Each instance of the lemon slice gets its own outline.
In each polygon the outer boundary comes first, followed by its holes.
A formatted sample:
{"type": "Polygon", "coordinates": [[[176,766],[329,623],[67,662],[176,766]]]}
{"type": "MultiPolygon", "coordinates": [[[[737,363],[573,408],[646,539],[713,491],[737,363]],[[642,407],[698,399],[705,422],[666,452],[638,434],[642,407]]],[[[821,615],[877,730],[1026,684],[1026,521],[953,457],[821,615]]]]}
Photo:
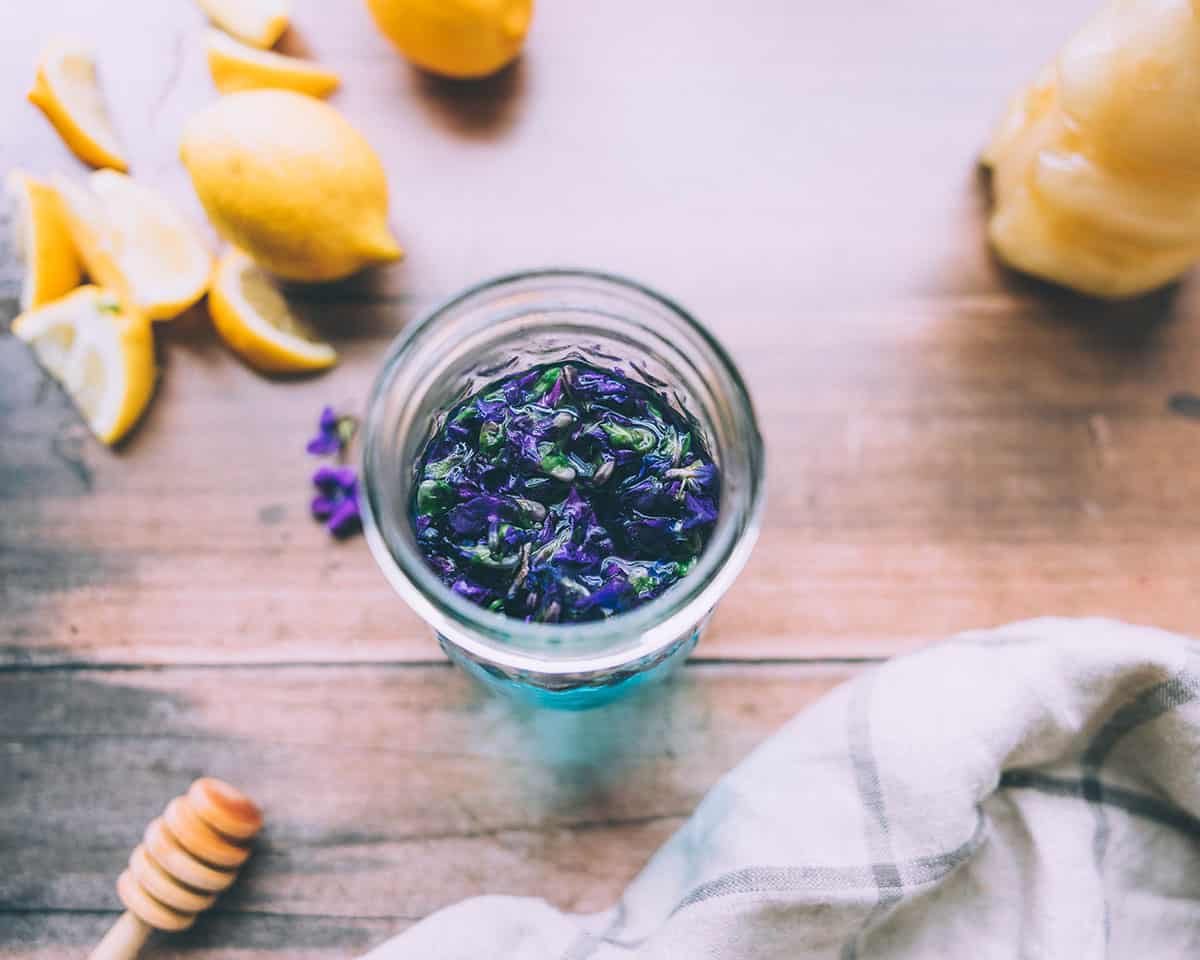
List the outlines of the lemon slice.
{"type": "Polygon", "coordinates": [[[284,373],[315,371],[332,366],[337,361],[337,354],[331,346],[316,339],[315,334],[291,312],[286,301],[269,277],[242,252],[232,249],[218,261],[209,298],[209,308],[216,330],[229,346],[250,365],[265,372],[284,373]]]}
{"type": "Polygon", "coordinates": [[[46,46],[38,62],[34,85],[27,98],[44,113],[67,145],[81,159],[94,167],[109,167],[122,171],[128,170],[128,165],[113,127],[108,109],[99,87],[93,51],[83,43],[66,38],[56,38],[46,46]]]}
{"type": "Polygon", "coordinates": [[[149,321],[124,309],[115,293],[93,286],[85,286],[48,305],[21,314],[12,323],[12,333],[31,346],[41,366],[64,387],[95,435],[108,445],[116,442],[134,425],[150,401],[155,381],[153,338],[149,321]]]}
{"type": "Polygon", "coordinates": [[[217,30],[209,29],[206,40],[208,64],[214,84],[221,93],[264,88],[285,88],[316,97],[325,97],[339,85],[340,79],[338,74],[310,61],[250,47],[217,30]]]}
{"type": "Polygon", "coordinates": [[[271,48],[289,24],[290,0],[197,0],[198,4],[212,22],[243,42],[262,49],[271,48]]]}
{"type": "Polygon", "coordinates": [[[85,183],[58,177],[53,182],[61,198],[71,236],[90,278],[118,294],[127,306],[151,319],[170,319],[198,301],[207,288],[212,266],[212,255],[198,232],[161,194],[118,172],[103,169],[90,175],[85,183]]]}
{"type": "Polygon", "coordinates": [[[24,277],[20,298],[20,310],[25,311],[57,299],[77,287],[81,281],[81,267],[63,216],[58,195],[50,185],[22,171],[12,171],[6,183],[11,204],[14,247],[18,258],[24,265],[24,277]]]}

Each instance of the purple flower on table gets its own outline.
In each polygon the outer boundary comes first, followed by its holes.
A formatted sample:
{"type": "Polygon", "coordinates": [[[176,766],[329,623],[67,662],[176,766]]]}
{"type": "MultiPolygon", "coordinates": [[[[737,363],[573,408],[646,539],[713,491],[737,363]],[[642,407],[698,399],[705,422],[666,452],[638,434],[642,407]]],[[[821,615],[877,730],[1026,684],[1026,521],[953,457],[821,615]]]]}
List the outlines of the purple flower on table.
{"type": "Polygon", "coordinates": [[[327,530],[336,537],[343,538],[361,530],[361,517],[359,509],[357,474],[353,468],[322,466],[313,474],[312,480],[319,493],[311,502],[311,511],[314,518],[324,521],[327,530]]]}
{"type": "Polygon", "coordinates": [[[317,456],[331,456],[340,454],[350,442],[356,430],[357,424],[356,418],[350,415],[338,415],[331,406],[325,406],[320,415],[317,435],[310,439],[306,446],[307,453],[317,456]]]}

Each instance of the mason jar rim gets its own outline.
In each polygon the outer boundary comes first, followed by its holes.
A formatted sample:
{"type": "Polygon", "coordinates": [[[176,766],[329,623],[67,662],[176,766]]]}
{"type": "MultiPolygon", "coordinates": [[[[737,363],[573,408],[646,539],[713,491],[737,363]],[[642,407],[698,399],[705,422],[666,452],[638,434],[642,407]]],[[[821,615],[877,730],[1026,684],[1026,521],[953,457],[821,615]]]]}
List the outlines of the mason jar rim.
{"type": "Polygon", "coordinates": [[[638,282],[618,274],[588,269],[553,267],[509,273],[480,282],[448,298],[402,330],[392,341],[368,397],[360,464],[363,483],[361,506],[366,540],[377,563],[392,587],[430,627],[479,661],[508,669],[551,675],[601,674],[654,655],[677,641],[713,608],[744,566],[757,537],[765,498],[764,450],[749,392],[734,362],[711,332],[676,301],[638,282]],[[749,433],[745,438],[750,451],[750,488],[744,523],[737,532],[726,528],[726,543],[709,542],[687,577],[645,604],[603,620],[578,623],[530,623],[485,609],[459,596],[437,578],[414,543],[390,543],[377,519],[378,500],[387,491],[373,470],[373,451],[384,439],[379,421],[394,373],[411,350],[419,349],[421,336],[458,307],[488,292],[537,280],[598,284],[641,295],[664,307],[699,336],[733,389],[734,404],[749,433]],[[594,652],[572,656],[572,645],[594,652]],[[534,651],[552,649],[554,654],[540,655],[534,651]]]}

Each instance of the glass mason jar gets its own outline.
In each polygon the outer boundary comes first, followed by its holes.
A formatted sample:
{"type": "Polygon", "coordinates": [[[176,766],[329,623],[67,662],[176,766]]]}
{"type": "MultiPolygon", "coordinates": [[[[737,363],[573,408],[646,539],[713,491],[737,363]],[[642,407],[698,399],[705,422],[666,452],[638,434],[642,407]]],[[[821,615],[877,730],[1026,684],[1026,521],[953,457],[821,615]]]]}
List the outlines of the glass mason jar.
{"type": "Polygon", "coordinates": [[[746,562],[757,535],[764,501],[764,450],[751,402],[738,370],[710,333],[678,305],[641,285],[619,277],[582,271],[547,270],[501,277],[469,289],[404,330],[391,345],[370,396],[364,427],[362,512],[369,547],[391,585],[433,629],[448,656],[492,688],[537,705],[575,709],[599,705],[663,675],[688,656],[717,603],[746,562]],[[691,415],[721,472],[719,516],[707,546],[688,575],[655,599],[606,620],[582,623],[526,623],[474,605],[445,586],[423,560],[412,527],[411,508],[417,465],[427,442],[443,423],[446,410],[491,381],[534,365],[571,360],[612,367],[666,395],[672,404],[691,415]]]}

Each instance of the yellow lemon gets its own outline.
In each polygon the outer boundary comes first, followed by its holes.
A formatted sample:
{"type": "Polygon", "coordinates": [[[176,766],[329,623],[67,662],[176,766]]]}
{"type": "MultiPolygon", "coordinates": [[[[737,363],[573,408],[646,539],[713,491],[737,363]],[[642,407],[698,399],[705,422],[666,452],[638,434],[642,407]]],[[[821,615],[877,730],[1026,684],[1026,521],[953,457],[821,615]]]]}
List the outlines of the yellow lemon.
{"type": "Polygon", "coordinates": [[[290,0],[197,0],[198,4],[212,22],[243,42],[262,49],[271,48],[289,25],[290,0]]]}
{"type": "Polygon", "coordinates": [[[84,286],[56,301],[20,315],[12,323],[13,334],[30,345],[41,366],[64,387],[94,434],[106,444],[116,443],[135,424],[151,400],[156,376],[151,325],[147,319],[126,309],[115,293],[94,286],[84,286]]]}
{"type": "Polygon", "coordinates": [[[53,181],[61,198],[68,228],[89,276],[118,295],[127,306],[152,320],[173,318],[199,300],[207,289],[212,267],[212,256],[201,235],[161,194],[112,169],[94,172],[84,183],[57,176],[53,181]]]}
{"type": "Polygon", "coordinates": [[[122,171],[128,170],[128,165],[113,127],[107,106],[100,91],[93,53],[84,43],[61,37],[53,40],[46,46],[38,62],[34,85],[27,98],[43,111],[68,147],[83,161],[95,167],[109,167],[122,171]]]}
{"type": "Polygon", "coordinates": [[[269,88],[289,89],[319,97],[326,96],[339,86],[339,78],[337,74],[313,62],[268,51],[259,50],[241,43],[221,31],[209,29],[206,43],[208,65],[215,85],[221,93],[230,93],[242,90],[269,88]]]}
{"type": "Polygon", "coordinates": [[[20,309],[26,310],[43,305],[68,293],[80,284],[82,275],[81,267],[65,221],[57,192],[48,184],[21,171],[12,171],[7,180],[7,187],[12,206],[12,218],[14,245],[18,258],[24,262],[24,276],[20,298],[20,309]]]}
{"type": "Polygon", "coordinates": [[[387,224],[387,184],[382,165],[366,139],[332,107],[321,101],[288,90],[257,90],[231,94],[220,99],[187,122],[180,153],[205,210],[218,233],[269,272],[295,281],[316,282],[339,279],[369,264],[398,259],[402,253],[387,224]]]}
{"type": "Polygon", "coordinates": [[[429,71],[451,77],[468,78],[485,76],[499,70],[519,54],[532,17],[533,0],[367,0],[367,4],[381,31],[390,38],[405,56],[416,65],[429,71]]]}
{"type": "Polygon", "coordinates": [[[287,303],[270,278],[239,250],[229,250],[218,262],[209,296],[209,308],[216,330],[229,346],[250,365],[269,373],[307,372],[327,368],[336,362],[337,354],[331,346],[317,340],[314,334],[292,314],[287,303]]]}

